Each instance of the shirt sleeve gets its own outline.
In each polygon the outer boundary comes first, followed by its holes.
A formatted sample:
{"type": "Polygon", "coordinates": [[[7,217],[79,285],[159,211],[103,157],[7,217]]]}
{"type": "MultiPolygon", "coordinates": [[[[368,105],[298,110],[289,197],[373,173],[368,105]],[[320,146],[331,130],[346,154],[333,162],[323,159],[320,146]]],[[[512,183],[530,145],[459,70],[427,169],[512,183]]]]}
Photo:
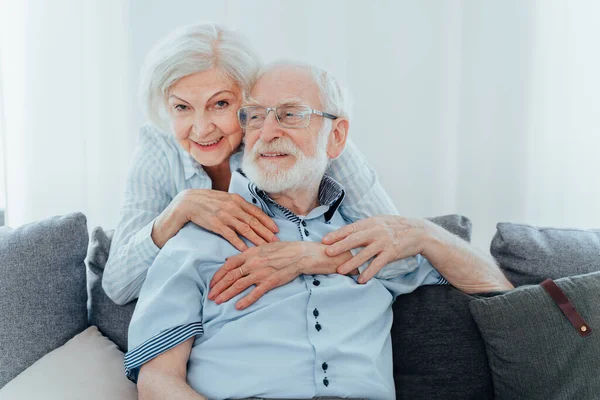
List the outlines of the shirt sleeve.
{"type": "Polygon", "coordinates": [[[201,267],[198,262],[190,256],[184,257],[172,257],[167,252],[161,251],[149,269],[140,296],[130,323],[128,334],[128,351],[124,358],[125,374],[131,381],[136,382],[141,366],[166,351],[177,346],[192,337],[203,335],[202,321],[202,303],[203,287],[198,271],[201,267]]]}
{"type": "Polygon", "coordinates": [[[340,212],[344,218],[355,221],[361,219],[379,215],[383,215],[387,214],[398,215],[398,211],[391,199],[380,183],[374,169],[368,162],[365,157],[349,138],[346,147],[340,156],[332,162],[327,173],[343,185],[346,193],[346,196],[340,208],[340,212]]]}
{"type": "Polygon", "coordinates": [[[420,255],[416,255],[415,259],[417,263],[417,267],[412,271],[408,273],[388,279],[381,279],[380,282],[391,292],[394,297],[394,301],[399,295],[410,293],[417,289],[418,287],[428,285],[448,285],[449,283],[431,264],[427,259],[420,255]]]}
{"type": "Polygon", "coordinates": [[[127,179],[124,204],[121,211],[121,219],[117,227],[112,241],[108,260],[103,273],[102,286],[109,297],[117,304],[125,304],[138,297],[148,269],[154,260],[159,251],[151,237],[152,230],[155,219],[168,205],[172,200],[167,191],[170,183],[169,176],[170,171],[168,158],[161,144],[160,134],[146,126],[140,132],[139,141],[127,179]]]}

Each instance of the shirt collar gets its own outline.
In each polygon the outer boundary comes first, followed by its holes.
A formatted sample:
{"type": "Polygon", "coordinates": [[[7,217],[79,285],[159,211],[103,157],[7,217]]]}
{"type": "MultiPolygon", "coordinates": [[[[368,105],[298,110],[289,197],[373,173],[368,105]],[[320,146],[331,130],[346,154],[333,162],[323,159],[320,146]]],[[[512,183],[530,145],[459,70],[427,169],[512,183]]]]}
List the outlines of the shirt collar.
{"type": "Polygon", "coordinates": [[[181,146],[178,142],[176,144],[180,154],[180,158],[182,162],[184,171],[184,176],[187,181],[195,174],[199,173],[200,170],[202,170],[202,166],[186,151],[181,146]]]}
{"type": "MultiPolygon", "coordinates": [[[[232,174],[229,192],[239,194],[247,201],[258,205],[260,203],[261,208],[271,217],[275,215],[270,208],[269,204],[273,205],[282,211],[286,216],[290,214],[294,217],[298,218],[293,212],[275,202],[269,196],[265,191],[260,189],[244,175],[240,168],[232,174]]],[[[325,174],[320,184],[318,196],[320,205],[328,208],[324,215],[325,221],[329,222],[340,206],[345,196],[345,192],[341,184],[325,174]]]]}

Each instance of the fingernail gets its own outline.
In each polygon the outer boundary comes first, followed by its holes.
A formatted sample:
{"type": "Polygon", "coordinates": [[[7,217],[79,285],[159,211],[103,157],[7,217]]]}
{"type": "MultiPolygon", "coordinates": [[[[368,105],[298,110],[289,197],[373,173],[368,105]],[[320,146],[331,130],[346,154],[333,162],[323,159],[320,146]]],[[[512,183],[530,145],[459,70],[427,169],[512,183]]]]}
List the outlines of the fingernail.
{"type": "Polygon", "coordinates": [[[209,300],[213,300],[214,296],[214,293],[209,292],[208,297],[209,300]]]}
{"type": "Polygon", "coordinates": [[[365,281],[364,277],[361,275],[360,277],[359,275],[358,282],[358,283],[363,284],[365,281]]]}

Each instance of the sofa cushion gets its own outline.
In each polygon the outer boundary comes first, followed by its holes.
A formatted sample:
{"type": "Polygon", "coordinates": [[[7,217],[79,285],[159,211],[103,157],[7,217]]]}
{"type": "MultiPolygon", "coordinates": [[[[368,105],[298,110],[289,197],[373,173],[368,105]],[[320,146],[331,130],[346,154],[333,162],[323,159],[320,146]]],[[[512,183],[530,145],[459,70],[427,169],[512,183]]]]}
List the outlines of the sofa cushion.
{"type": "Polygon", "coordinates": [[[394,320],[391,332],[394,366],[394,375],[397,399],[493,399],[493,384],[483,341],[469,310],[469,303],[475,298],[461,292],[449,285],[444,286],[424,286],[409,294],[399,296],[393,305],[394,320]]]}
{"type": "Polygon", "coordinates": [[[497,399],[587,399],[598,398],[600,390],[600,310],[600,272],[560,279],[555,281],[593,331],[590,335],[582,337],[579,333],[580,327],[574,328],[543,287],[538,285],[521,287],[499,296],[476,300],[470,303],[470,309],[485,341],[497,399]]]}
{"type": "MultiPolygon", "coordinates": [[[[396,393],[397,399],[484,399],[493,398],[493,386],[483,341],[469,311],[468,304],[475,298],[465,294],[449,286],[424,286],[409,294],[399,296],[393,305],[394,320],[391,332],[396,393]]],[[[472,224],[468,218],[457,215],[448,215],[428,219],[465,240],[470,241],[472,224]]]]}
{"type": "Polygon", "coordinates": [[[516,286],[531,284],[537,284],[548,278],[553,279],[599,271],[600,267],[597,261],[600,257],[600,231],[596,230],[565,229],[553,228],[539,228],[527,225],[508,223],[499,223],[491,245],[491,253],[501,266],[509,280],[516,286]]]}
{"type": "Polygon", "coordinates": [[[123,352],[127,352],[128,334],[128,327],[136,305],[137,301],[134,301],[122,306],[116,304],[108,297],[102,287],[102,278],[105,264],[108,258],[112,238],[114,230],[105,231],[100,227],[96,227],[92,232],[89,245],[87,261],[88,265],[88,293],[90,301],[90,324],[97,326],[101,333],[105,335],[119,347],[123,352]]]}
{"type": "Polygon", "coordinates": [[[84,261],[88,242],[88,235],[85,216],[79,212],[64,216],[50,218],[11,230],[3,228],[0,238],[0,388],[47,353],[61,346],[74,336],[87,328],[86,289],[84,261]]]}
{"type": "Polygon", "coordinates": [[[101,334],[96,327],[92,326],[70,340],[66,344],[43,357],[0,390],[0,398],[6,400],[31,400],[44,399],[48,400],[105,399],[133,400],[137,399],[137,390],[136,385],[128,380],[123,373],[123,353],[118,350],[117,346],[101,334]]]}
{"type": "Polygon", "coordinates": [[[459,215],[453,214],[451,215],[447,215],[428,218],[427,219],[442,227],[452,233],[458,236],[464,240],[470,243],[472,231],[472,224],[470,220],[466,217],[459,215]]]}

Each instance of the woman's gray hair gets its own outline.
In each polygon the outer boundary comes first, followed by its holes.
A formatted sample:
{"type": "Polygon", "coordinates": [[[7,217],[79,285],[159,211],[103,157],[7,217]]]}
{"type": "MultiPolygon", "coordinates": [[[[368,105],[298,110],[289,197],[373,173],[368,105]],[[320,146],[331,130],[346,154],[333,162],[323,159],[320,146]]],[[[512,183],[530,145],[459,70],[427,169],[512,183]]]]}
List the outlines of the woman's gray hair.
{"type": "Polygon", "coordinates": [[[343,82],[338,79],[329,72],[323,69],[303,62],[283,60],[270,63],[261,68],[257,76],[257,80],[265,73],[271,70],[282,67],[294,67],[305,68],[309,70],[318,86],[321,100],[323,107],[323,111],[335,115],[339,117],[350,118],[352,103],[350,94],[343,82]]]}
{"type": "Polygon", "coordinates": [[[255,79],[261,64],[260,58],[241,33],[211,22],[205,22],[178,28],[162,39],[150,50],[141,69],[139,95],[145,114],[150,121],[165,132],[169,132],[168,116],[166,105],[167,95],[172,85],[182,78],[195,73],[205,71],[215,67],[240,86],[243,97],[248,94],[255,79]]]}

